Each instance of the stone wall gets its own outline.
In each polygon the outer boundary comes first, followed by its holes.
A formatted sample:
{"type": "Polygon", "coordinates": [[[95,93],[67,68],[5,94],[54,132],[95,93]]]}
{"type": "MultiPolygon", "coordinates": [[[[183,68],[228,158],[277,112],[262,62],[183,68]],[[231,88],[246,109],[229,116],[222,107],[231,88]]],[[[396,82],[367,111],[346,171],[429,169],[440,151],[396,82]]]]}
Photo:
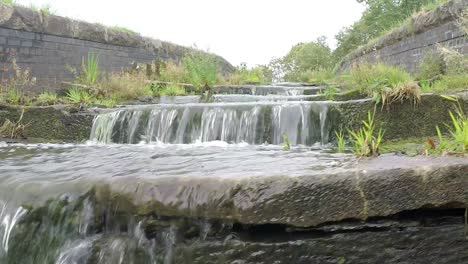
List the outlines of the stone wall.
{"type": "Polygon", "coordinates": [[[464,0],[452,0],[436,9],[431,12],[422,13],[415,17],[405,26],[396,29],[384,36],[358,49],[350,54],[345,58],[340,66],[341,71],[348,69],[354,64],[365,62],[372,63],[381,62],[402,67],[412,73],[418,73],[420,62],[426,54],[434,53],[438,44],[455,49],[463,54],[468,54],[468,40],[465,32],[460,29],[459,24],[459,19],[463,11],[466,10],[468,1],[464,0]]]}
{"type": "MultiPolygon", "coordinates": [[[[42,12],[19,6],[4,5],[0,4],[0,67],[3,80],[12,72],[11,64],[14,59],[22,69],[30,68],[32,76],[37,78],[38,85],[35,89],[59,87],[61,81],[68,81],[74,77],[69,67],[80,69],[83,58],[90,53],[99,54],[101,71],[110,72],[130,67],[134,62],[143,63],[149,63],[155,60],[174,60],[179,61],[192,49],[167,42],[143,37],[136,33],[115,30],[99,24],[93,24],[53,15],[48,15],[42,12]]],[[[217,56],[221,72],[225,73],[233,70],[233,66],[223,58],[217,56]]]]}

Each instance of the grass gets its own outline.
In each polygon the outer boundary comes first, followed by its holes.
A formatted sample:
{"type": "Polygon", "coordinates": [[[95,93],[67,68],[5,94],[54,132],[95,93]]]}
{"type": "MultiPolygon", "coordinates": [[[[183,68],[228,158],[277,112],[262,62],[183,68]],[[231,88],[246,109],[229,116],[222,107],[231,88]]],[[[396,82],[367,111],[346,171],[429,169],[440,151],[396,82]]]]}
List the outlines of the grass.
{"type": "Polygon", "coordinates": [[[412,100],[416,103],[420,101],[421,89],[408,72],[400,68],[387,65],[381,63],[376,65],[366,64],[361,64],[356,66],[351,69],[349,81],[363,92],[369,95],[375,100],[377,104],[388,105],[395,102],[401,102],[405,100],[412,100]]]}
{"type": "Polygon", "coordinates": [[[218,75],[217,63],[216,62],[215,57],[209,54],[205,54],[200,51],[195,51],[185,56],[183,63],[185,70],[187,74],[188,80],[193,86],[199,92],[216,84],[218,75]]]}
{"type": "Polygon", "coordinates": [[[465,114],[462,107],[461,107],[460,103],[457,98],[447,96],[443,96],[445,99],[456,102],[455,110],[456,108],[455,114],[450,110],[449,113],[452,123],[446,125],[452,137],[452,139],[457,145],[457,149],[463,152],[468,151],[468,118],[465,114]]]}
{"type": "Polygon", "coordinates": [[[58,95],[56,93],[52,92],[44,92],[37,97],[37,104],[40,105],[44,106],[47,105],[54,105],[58,103],[59,101],[58,95]]]}
{"type": "Polygon", "coordinates": [[[335,78],[335,74],[333,70],[331,69],[324,68],[320,68],[320,69],[310,72],[309,73],[309,77],[307,81],[311,83],[314,83],[320,85],[324,85],[329,83],[329,82],[335,78]]]}
{"type": "Polygon", "coordinates": [[[375,116],[376,108],[374,108],[374,112],[372,114],[369,110],[368,115],[368,121],[362,121],[363,127],[356,131],[348,130],[348,131],[352,138],[354,147],[354,151],[357,156],[364,157],[362,156],[370,157],[374,157],[379,155],[379,148],[383,138],[384,132],[381,127],[377,132],[375,121],[375,116]]]}
{"type": "Polygon", "coordinates": [[[325,89],[318,91],[317,95],[323,95],[327,101],[328,100],[332,101],[334,100],[337,93],[338,93],[338,89],[333,85],[327,85],[325,88],[325,89]]]}
{"type": "Polygon", "coordinates": [[[12,5],[16,4],[16,1],[14,0],[0,0],[0,4],[3,4],[12,5]]]}
{"type": "Polygon", "coordinates": [[[283,139],[283,150],[286,151],[290,151],[291,147],[291,142],[288,135],[286,134],[284,134],[282,135],[283,139]]]}
{"type": "Polygon", "coordinates": [[[340,132],[335,131],[335,133],[337,140],[337,152],[340,153],[344,153],[345,151],[345,136],[343,131],[338,131],[340,132]]]}
{"type": "Polygon", "coordinates": [[[185,95],[186,93],[185,89],[181,86],[176,84],[170,84],[163,87],[157,93],[161,96],[176,96],[185,95]]]}
{"type": "Polygon", "coordinates": [[[28,124],[23,124],[22,121],[24,114],[24,110],[23,108],[21,114],[19,118],[16,122],[13,122],[8,119],[5,120],[3,124],[0,128],[0,136],[10,138],[17,139],[15,138],[20,138],[24,137],[24,133],[25,129],[29,126],[29,122],[28,124]]]}
{"type": "Polygon", "coordinates": [[[110,28],[110,29],[121,32],[132,34],[137,34],[138,36],[138,33],[132,30],[125,27],[117,26],[113,26],[111,27],[110,28]]]}
{"type": "Polygon", "coordinates": [[[150,87],[150,85],[147,81],[146,74],[143,72],[123,72],[111,74],[98,86],[98,90],[96,92],[96,98],[113,98],[119,101],[123,101],[132,100],[137,98],[141,96],[152,96],[153,92],[150,87]]]}
{"type": "Polygon", "coordinates": [[[90,105],[93,103],[93,99],[91,95],[86,91],[80,88],[76,87],[73,87],[69,89],[67,93],[67,98],[71,103],[78,104],[85,104],[90,105]]]}
{"type": "Polygon", "coordinates": [[[107,108],[114,108],[117,103],[118,102],[114,99],[110,98],[111,99],[97,99],[93,101],[94,105],[103,106],[107,108]]]}
{"type": "Polygon", "coordinates": [[[81,81],[88,85],[92,85],[97,83],[99,76],[100,72],[99,67],[99,56],[95,54],[91,53],[89,53],[86,61],[84,57],[82,60],[82,70],[81,81]]]}

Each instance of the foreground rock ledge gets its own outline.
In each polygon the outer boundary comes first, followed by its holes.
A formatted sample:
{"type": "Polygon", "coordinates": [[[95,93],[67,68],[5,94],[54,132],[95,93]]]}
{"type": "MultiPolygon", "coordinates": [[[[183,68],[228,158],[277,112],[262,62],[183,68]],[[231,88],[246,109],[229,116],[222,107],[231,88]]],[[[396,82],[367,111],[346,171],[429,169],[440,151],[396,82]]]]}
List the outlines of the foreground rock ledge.
{"type": "MultiPolygon", "coordinates": [[[[158,215],[175,217],[179,216],[226,220],[247,224],[283,224],[299,227],[309,227],[349,219],[365,220],[377,216],[388,216],[404,211],[428,208],[465,208],[468,204],[468,159],[451,157],[407,157],[388,155],[377,158],[360,160],[351,168],[328,171],[318,171],[312,175],[296,177],[248,177],[248,170],[245,177],[232,178],[214,177],[207,178],[113,179],[109,186],[114,198],[125,199],[141,214],[157,213],[158,215]]],[[[121,206],[122,210],[128,210],[128,206],[121,206]]]]}

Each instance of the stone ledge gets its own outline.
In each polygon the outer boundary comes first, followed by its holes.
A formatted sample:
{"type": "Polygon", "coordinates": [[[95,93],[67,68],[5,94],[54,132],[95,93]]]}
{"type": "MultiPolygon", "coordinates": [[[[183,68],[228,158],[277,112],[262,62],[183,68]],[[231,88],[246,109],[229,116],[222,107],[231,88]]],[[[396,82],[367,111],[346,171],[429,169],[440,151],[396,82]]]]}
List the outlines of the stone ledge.
{"type": "Polygon", "coordinates": [[[389,216],[400,212],[425,208],[465,208],[468,204],[468,160],[464,158],[436,157],[408,157],[388,155],[377,158],[360,160],[351,168],[328,171],[318,171],[312,175],[295,177],[286,176],[278,177],[249,177],[247,171],[245,177],[229,178],[218,177],[196,178],[164,178],[160,179],[126,178],[112,179],[107,183],[113,195],[133,204],[141,215],[156,213],[162,216],[176,217],[180,216],[238,222],[242,224],[283,224],[299,227],[310,227],[350,219],[366,220],[370,217],[389,216]]]}

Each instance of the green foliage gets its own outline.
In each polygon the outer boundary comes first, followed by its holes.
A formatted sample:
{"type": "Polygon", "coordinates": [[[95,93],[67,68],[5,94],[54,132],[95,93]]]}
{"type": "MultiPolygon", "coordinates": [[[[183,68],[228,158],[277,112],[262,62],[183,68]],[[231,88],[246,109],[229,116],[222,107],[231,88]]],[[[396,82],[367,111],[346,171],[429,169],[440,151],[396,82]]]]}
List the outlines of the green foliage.
{"type": "Polygon", "coordinates": [[[338,89],[333,85],[328,85],[324,90],[319,92],[319,95],[323,95],[326,99],[331,101],[335,99],[336,93],[337,95],[338,89]]]}
{"type": "Polygon", "coordinates": [[[441,79],[435,81],[432,86],[430,91],[439,92],[447,92],[445,91],[464,89],[468,87],[468,79],[466,74],[460,74],[456,75],[445,75],[441,77],[441,79]]]}
{"type": "Polygon", "coordinates": [[[460,103],[456,98],[448,96],[441,96],[444,98],[456,102],[456,107],[455,105],[456,110],[455,114],[451,111],[448,111],[452,121],[451,125],[447,124],[449,130],[453,140],[458,146],[458,148],[464,152],[468,151],[468,117],[466,116],[460,103]]]}
{"type": "Polygon", "coordinates": [[[189,77],[188,79],[187,73],[183,65],[181,65],[171,61],[168,62],[159,64],[159,73],[157,77],[159,81],[167,82],[180,83],[185,83],[189,82],[189,77]]]}
{"type": "Polygon", "coordinates": [[[56,93],[50,92],[43,92],[45,93],[41,93],[37,98],[37,104],[40,105],[53,105],[59,102],[59,99],[56,93]]]}
{"type": "Polygon", "coordinates": [[[114,108],[117,103],[115,99],[111,98],[109,99],[96,99],[94,102],[95,105],[105,106],[107,108],[114,108]]]}
{"type": "Polygon", "coordinates": [[[93,99],[91,95],[86,91],[77,87],[73,87],[69,89],[67,93],[67,99],[71,102],[75,104],[85,104],[89,105],[93,103],[93,99]]]}
{"type": "Polygon", "coordinates": [[[247,67],[246,63],[242,63],[237,67],[235,72],[229,76],[228,75],[227,83],[235,85],[248,84],[256,84],[271,83],[272,81],[273,75],[270,69],[266,66],[261,65],[254,67],[250,69],[247,67]]]}
{"type": "Polygon", "coordinates": [[[194,87],[196,89],[200,92],[203,88],[212,87],[216,83],[218,74],[217,62],[214,56],[210,54],[203,53],[200,51],[194,51],[184,57],[184,67],[187,74],[188,80],[194,87]]]}
{"type": "Polygon", "coordinates": [[[98,55],[91,53],[89,53],[86,62],[84,58],[82,60],[82,74],[80,79],[84,84],[91,85],[96,84],[98,80],[100,72],[99,69],[99,59],[98,55]]]}
{"type": "Polygon", "coordinates": [[[337,152],[340,153],[344,153],[345,151],[345,137],[344,132],[340,130],[339,132],[335,131],[335,133],[337,140],[337,152]]]}
{"type": "Polygon", "coordinates": [[[113,73],[108,75],[106,79],[97,86],[97,90],[92,93],[98,98],[113,98],[117,100],[130,100],[135,99],[141,96],[152,95],[152,92],[150,88],[150,85],[147,81],[145,73],[136,71],[137,72],[129,72],[113,73]]]}
{"type": "Polygon", "coordinates": [[[326,42],[326,38],[322,37],[315,41],[304,43],[300,43],[296,45],[289,51],[287,55],[280,59],[275,60],[269,65],[277,75],[284,75],[278,77],[282,77],[287,81],[309,81],[308,79],[314,76],[310,76],[313,72],[317,72],[323,69],[330,69],[333,65],[331,49],[326,42]]]}
{"type": "Polygon", "coordinates": [[[282,135],[283,139],[283,150],[286,151],[290,151],[291,147],[291,142],[288,135],[286,134],[284,134],[282,135]]]}
{"type": "Polygon", "coordinates": [[[125,27],[117,26],[113,26],[109,28],[116,31],[127,33],[130,34],[137,34],[138,36],[138,33],[132,30],[125,27]]]}
{"type": "Polygon", "coordinates": [[[14,0],[0,0],[0,4],[3,4],[12,5],[16,4],[16,1],[14,0]]]}
{"type": "Polygon", "coordinates": [[[181,86],[176,84],[168,84],[160,90],[158,92],[160,96],[176,96],[185,95],[186,93],[185,89],[181,86]]]}
{"type": "Polygon", "coordinates": [[[355,154],[358,156],[367,156],[365,157],[378,156],[379,154],[379,148],[383,138],[384,132],[381,127],[376,134],[375,116],[376,108],[373,113],[368,112],[368,121],[362,121],[363,126],[357,131],[348,130],[348,131],[352,138],[354,147],[355,154]]]}
{"type": "Polygon", "coordinates": [[[309,79],[306,81],[308,82],[317,84],[322,85],[328,84],[331,80],[335,78],[336,76],[334,72],[331,68],[319,68],[309,73],[309,79]]]}
{"type": "Polygon", "coordinates": [[[419,72],[418,79],[421,80],[433,80],[437,79],[442,75],[444,74],[444,63],[443,59],[440,55],[432,53],[429,53],[424,56],[419,65],[419,72]]]}
{"type": "Polygon", "coordinates": [[[14,105],[19,105],[21,102],[21,93],[17,90],[19,89],[10,89],[6,94],[5,99],[7,103],[14,105]]]}
{"type": "Polygon", "coordinates": [[[406,20],[410,19],[413,14],[423,9],[428,10],[437,6],[446,1],[434,0],[403,0],[399,1],[391,0],[359,0],[358,2],[364,3],[366,8],[361,19],[352,25],[341,30],[335,37],[338,43],[337,48],[333,53],[336,63],[352,51],[389,31],[393,28],[400,26],[405,23],[406,20]]]}

